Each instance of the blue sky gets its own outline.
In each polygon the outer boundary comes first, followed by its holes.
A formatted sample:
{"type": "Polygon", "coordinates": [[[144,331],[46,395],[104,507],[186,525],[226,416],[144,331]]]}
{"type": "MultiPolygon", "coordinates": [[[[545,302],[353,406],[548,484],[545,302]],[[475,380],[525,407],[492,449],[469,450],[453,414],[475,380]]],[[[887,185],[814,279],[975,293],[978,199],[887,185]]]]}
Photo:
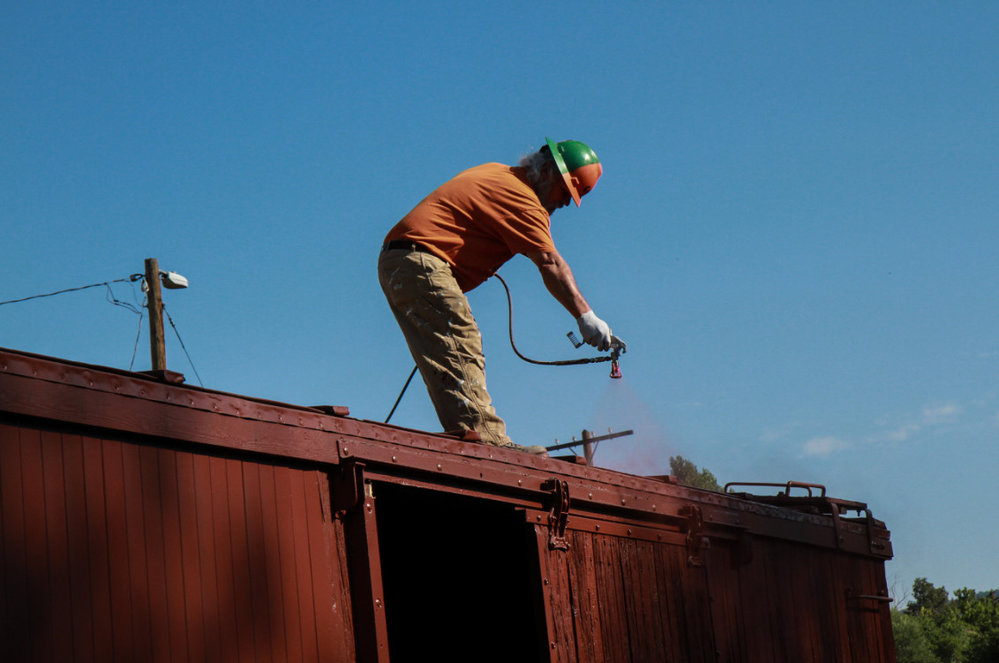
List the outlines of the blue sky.
{"type": "MultiPolygon", "coordinates": [[[[553,236],[592,306],[629,345],[621,381],[608,380],[606,366],[547,368],[523,364],[508,347],[505,294],[489,281],[469,295],[485,339],[490,392],[513,437],[524,445],[569,440],[581,430],[635,429],[635,436],[600,447],[597,463],[640,474],[667,473],[669,456],[681,454],[726,481],[822,482],[835,497],[864,501],[892,530],[896,555],[887,576],[900,598],[918,575],[948,587],[999,588],[999,532],[993,506],[999,455],[999,229],[999,41],[996,3],[587,3],[265,3],[6,3],[0,10],[0,216],[0,302],[129,276],[149,257],[190,278],[191,289],[166,293],[166,304],[205,387],[299,404],[341,404],[359,418],[384,420],[413,364],[374,276],[378,248],[386,231],[434,187],[466,167],[487,161],[513,162],[551,138],[585,140],[599,153],[606,175],[581,206],[553,214],[553,236]]],[[[95,289],[0,307],[0,346],[121,368],[132,365],[139,318],[95,289]]],[[[500,271],[513,290],[515,334],[520,351],[538,359],[580,358],[564,336],[576,324],[545,291],[532,263],[518,256],[500,271]]],[[[435,431],[439,426],[421,384],[407,392],[392,422],[435,431]]],[[[169,327],[168,365],[198,382],[169,327]]],[[[149,368],[145,319],[134,368],[149,368]]],[[[116,298],[141,298],[129,284],[114,285],[116,298]]]]}

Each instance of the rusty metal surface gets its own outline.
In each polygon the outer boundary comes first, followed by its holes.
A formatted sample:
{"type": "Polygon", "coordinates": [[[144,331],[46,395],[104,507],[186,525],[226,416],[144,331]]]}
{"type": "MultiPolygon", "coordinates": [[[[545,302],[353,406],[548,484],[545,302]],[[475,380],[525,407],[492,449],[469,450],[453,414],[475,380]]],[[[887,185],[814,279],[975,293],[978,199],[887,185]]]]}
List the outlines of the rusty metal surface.
{"type": "MultiPolygon", "coordinates": [[[[471,565],[458,577],[445,565],[436,568],[432,605],[448,618],[427,621],[406,590],[427,591],[406,563],[418,547],[426,564],[460,555],[489,560],[493,572],[510,559],[534,579],[515,609],[536,617],[537,660],[894,661],[883,562],[892,556],[889,531],[861,503],[822,496],[771,499],[709,492],[680,486],[668,477],[643,477],[466,442],[462,439],[349,418],[345,409],[293,406],[153,380],[145,376],[0,349],[0,564],[0,615],[8,625],[2,646],[30,655],[2,660],[254,660],[388,661],[390,643],[414,655],[401,624],[418,623],[445,639],[449,622],[465,624],[464,643],[492,636],[466,620],[470,610],[489,614],[488,596],[468,595],[471,565]],[[477,511],[495,518],[505,532],[493,539],[492,524],[474,519],[477,511]],[[468,547],[474,540],[488,541],[495,559],[468,547]],[[71,639],[54,642],[49,636],[65,624],[71,639]],[[867,517],[841,518],[842,511],[861,508],[867,517]],[[434,541],[418,536],[433,521],[434,541]]],[[[513,652],[532,646],[523,635],[507,644],[513,652]]]]}

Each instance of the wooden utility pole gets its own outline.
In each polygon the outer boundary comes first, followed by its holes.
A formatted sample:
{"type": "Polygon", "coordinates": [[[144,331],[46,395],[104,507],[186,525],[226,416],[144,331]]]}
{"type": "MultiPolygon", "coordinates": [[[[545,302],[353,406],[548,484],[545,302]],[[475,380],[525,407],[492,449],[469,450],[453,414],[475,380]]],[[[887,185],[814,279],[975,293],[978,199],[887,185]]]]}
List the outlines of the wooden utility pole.
{"type": "Polygon", "coordinates": [[[593,466],[594,446],[591,440],[593,436],[591,431],[584,429],[582,432],[582,436],[584,456],[587,466],[593,466]]]}
{"type": "MultiPolygon", "coordinates": [[[[592,466],[597,444],[602,441],[632,435],[634,430],[629,430],[597,436],[593,436],[592,432],[584,429],[582,432],[582,443],[586,464],[592,466]]],[[[554,451],[576,446],[581,444],[573,438],[573,441],[554,445],[545,448],[549,451],[554,451]]]]}
{"type": "Polygon", "coordinates": [[[158,262],[157,258],[146,258],[145,263],[145,278],[148,290],[147,295],[147,305],[150,323],[150,344],[152,371],[166,371],[165,339],[163,317],[163,310],[158,262]]]}

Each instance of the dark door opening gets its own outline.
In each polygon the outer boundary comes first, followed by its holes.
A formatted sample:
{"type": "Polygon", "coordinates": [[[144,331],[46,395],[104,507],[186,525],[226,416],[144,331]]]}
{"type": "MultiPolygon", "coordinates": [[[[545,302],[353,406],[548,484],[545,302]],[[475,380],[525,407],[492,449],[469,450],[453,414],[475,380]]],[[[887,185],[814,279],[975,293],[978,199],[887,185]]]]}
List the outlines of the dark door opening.
{"type": "Polygon", "coordinates": [[[540,659],[547,643],[535,539],[521,512],[509,504],[386,483],[373,485],[376,510],[390,656],[393,662],[456,661],[535,661],[540,659]]]}

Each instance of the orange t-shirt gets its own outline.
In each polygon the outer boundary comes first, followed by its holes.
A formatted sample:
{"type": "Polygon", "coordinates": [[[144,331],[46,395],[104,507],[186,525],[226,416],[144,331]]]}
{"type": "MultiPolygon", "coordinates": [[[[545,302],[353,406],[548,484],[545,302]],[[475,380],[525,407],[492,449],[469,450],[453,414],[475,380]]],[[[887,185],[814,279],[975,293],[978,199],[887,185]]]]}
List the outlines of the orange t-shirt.
{"type": "Polygon", "coordinates": [[[526,179],[523,168],[494,163],[487,163],[464,171],[431,193],[400,221],[386,236],[386,240],[407,240],[420,243],[449,264],[461,290],[467,292],[488,278],[515,254],[555,250],[550,231],[550,217],[526,179]]]}

